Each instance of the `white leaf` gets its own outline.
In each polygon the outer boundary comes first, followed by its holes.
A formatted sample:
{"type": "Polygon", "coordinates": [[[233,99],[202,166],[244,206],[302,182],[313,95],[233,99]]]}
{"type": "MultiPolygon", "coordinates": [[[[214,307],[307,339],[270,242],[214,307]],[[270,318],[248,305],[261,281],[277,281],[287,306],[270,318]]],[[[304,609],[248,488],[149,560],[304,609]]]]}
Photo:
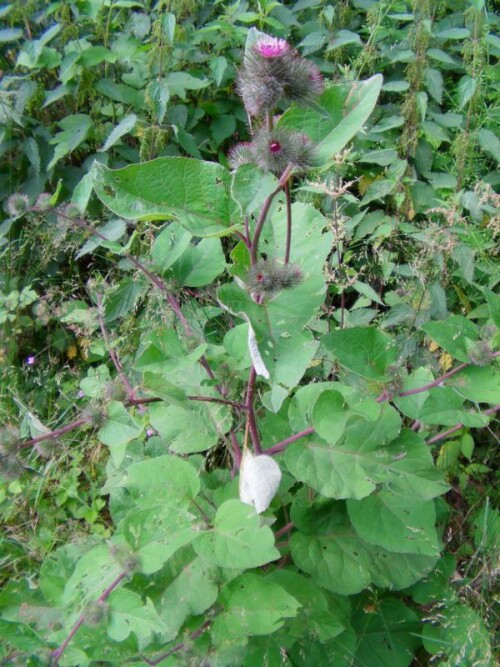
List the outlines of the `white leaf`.
{"type": "Polygon", "coordinates": [[[281,479],[281,470],[275,460],[269,456],[264,455],[254,456],[246,450],[243,456],[240,472],[239,489],[240,500],[245,503],[255,506],[257,513],[262,513],[268,508],[278,489],[281,479]]]}
{"type": "Polygon", "coordinates": [[[247,317],[248,323],[249,327],[248,338],[248,343],[249,351],[253,366],[257,374],[262,376],[267,379],[271,378],[259,351],[254,331],[247,317]]]}

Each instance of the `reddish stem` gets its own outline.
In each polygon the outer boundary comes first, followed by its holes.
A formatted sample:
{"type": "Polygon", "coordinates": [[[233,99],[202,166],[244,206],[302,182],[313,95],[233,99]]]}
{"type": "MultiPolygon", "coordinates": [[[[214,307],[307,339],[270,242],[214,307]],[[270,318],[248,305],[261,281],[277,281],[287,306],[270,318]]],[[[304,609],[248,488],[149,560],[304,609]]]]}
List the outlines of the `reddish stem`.
{"type": "MultiPolygon", "coordinates": [[[[450,435],[465,427],[462,423],[459,423],[449,429],[426,440],[426,443],[430,445],[441,440],[446,439],[450,435]]],[[[500,404],[489,409],[485,410],[482,414],[488,415],[493,414],[499,410],[500,410],[500,404]]]]}
{"type": "Polygon", "coordinates": [[[293,522],[289,522],[284,526],[282,528],[275,532],[275,539],[279,539],[281,537],[285,534],[290,532],[294,527],[294,526],[293,522]]]}
{"type": "Polygon", "coordinates": [[[104,342],[109,354],[126,392],[128,398],[133,399],[134,397],[134,389],[130,383],[123,370],[123,368],[116,352],[112,349],[104,322],[104,319],[102,313],[102,300],[101,295],[98,295],[98,319],[99,325],[104,342]]]}
{"type": "Polygon", "coordinates": [[[88,424],[88,420],[81,418],[70,423],[65,426],[42,435],[31,439],[25,442],[20,445],[20,449],[24,449],[32,446],[38,443],[46,440],[55,439],[71,431],[75,430],[85,424],[88,424]]]}
{"type": "MultiPolygon", "coordinates": [[[[81,626],[84,624],[86,618],[84,612],[79,618],[64,641],[51,655],[51,667],[56,667],[64,651],[81,626]]],[[[106,601],[109,596],[127,575],[125,572],[121,572],[97,599],[97,603],[102,603],[106,601]]]]}
{"type": "Polygon", "coordinates": [[[273,455],[282,452],[289,445],[301,438],[305,437],[314,433],[316,429],[310,427],[280,442],[268,449],[264,451],[264,454],[269,455],[273,455]]]}
{"type": "Polygon", "coordinates": [[[283,189],[291,174],[293,167],[293,165],[287,166],[280,179],[278,186],[265,200],[259,217],[256,225],[253,238],[251,242],[251,264],[254,265],[257,261],[258,245],[262,229],[271,205],[276,195],[283,189]]]}
{"type": "MultiPolygon", "coordinates": [[[[151,667],[155,667],[163,661],[175,653],[185,648],[187,642],[180,642],[171,649],[164,653],[154,660],[143,657],[144,662],[151,667]]],[[[189,638],[189,641],[192,641],[203,634],[208,628],[210,624],[210,621],[206,621],[202,626],[192,633],[189,638]]]]}
{"type": "Polygon", "coordinates": [[[284,185],[284,189],[286,200],[286,243],[284,260],[285,264],[289,263],[290,256],[291,250],[292,228],[292,222],[291,199],[290,183],[289,181],[284,185]]]}
{"type": "MultiPolygon", "coordinates": [[[[431,382],[427,384],[417,388],[397,393],[397,397],[403,397],[418,394],[431,389],[440,385],[445,381],[457,373],[470,366],[474,366],[474,364],[470,363],[463,363],[431,382]]],[[[376,401],[380,403],[391,398],[391,394],[386,389],[377,397],[376,401]]],[[[491,354],[491,358],[496,358],[500,356],[500,351],[491,354]]]]}

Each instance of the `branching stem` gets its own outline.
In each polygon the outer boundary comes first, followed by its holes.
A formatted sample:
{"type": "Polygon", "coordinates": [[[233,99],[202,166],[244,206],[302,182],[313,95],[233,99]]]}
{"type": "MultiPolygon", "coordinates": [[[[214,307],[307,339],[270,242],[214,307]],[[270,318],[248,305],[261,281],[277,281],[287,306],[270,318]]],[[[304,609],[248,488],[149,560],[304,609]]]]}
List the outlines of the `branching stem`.
{"type": "Polygon", "coordinates": [[[256,264],[258,255],[258,246],[261,233],[271,205],[275,197],[284,187],[289,179],[293,169],[293,165],[288,165],[284,171],[279,181],[278,187],[266,198],[262,207],[261,212],[257,221],[251,245],[251,263],[252,265],[256,264]]]}
{"type": "MultiPolygon", "coordinates": [[[[81,626],[85,623],[86,616],[83,612],[63,642],[57,649],[52,652],[51,657],[51,667],[56,667],[59,663],[60,658],[70,642],[76,634],[81,626]]],[[[128,576],[126,572],[121,572],[103,592],[99,597],[96,602],[101,603],[105,602],[110,595],[121,582],[125,578],[128,576]]]]}
{"type": "MultiPolygon", "coordinates": [[[[145,663],[151,667],[155,667],[163,661],[175,653],[183,650],[186,646],[186,642],[180,642],[168,651],[162,654],[155,659],[150,659],[143,657],[142,658],[145,663]]],[[[206,621],[203,625],[191,634],[188,641],[193,641],[204,633],[208,628],[210,624],[210,621],[206,621]]]]}

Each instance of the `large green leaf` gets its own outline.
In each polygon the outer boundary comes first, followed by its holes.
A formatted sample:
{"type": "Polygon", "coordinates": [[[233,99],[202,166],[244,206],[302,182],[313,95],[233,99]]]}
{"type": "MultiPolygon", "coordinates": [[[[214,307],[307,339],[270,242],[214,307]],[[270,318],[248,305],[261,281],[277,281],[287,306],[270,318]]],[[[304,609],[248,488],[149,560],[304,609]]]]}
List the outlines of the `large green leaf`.
{"type": "Polygon", "coordinates": [[[140,570],[145,574],[151,574],[160,570],[169,559],[177,550],[193,541],[199,534],[201,523],[194,509],[190,511],[184,507],[176,507],[173,503],[163,502],[159,498],[157,504],[150,509],[140,510],[133,508],[121,522],[118,530],[117,537],[126,541],[138,559],[140,570]]]}
{"type": "Polygon", "coordinates": [[[152,404],[150,410],[150,418],[151,424],[165,440],[169,449],[174,452],[183,454],[204,451],[215,445],[219,438],[218,427],[225,431],[229,430],[231,423],[227,418],[228,409],[224,406],[217,406],[215,409],[218,414],[218,422],[211,418],[214,411],[207,405],[193,402],[185,407],[176,404],[166,405],[162,403],[152,404]]]}
{"type": "Polygon", "coordinates": [[[195,236],[221,236],[230,233],[230,225],[234,222],[237,205],[230,197],[229,193],[231,176],[225,168],[217,164],[184,157],[164,157],[152,161],[113,170],[95,162],[92,171],[93,186],[96,193],[106,206],[116,214],[128,220],[162,220],[175,218],[195,236]]]}
{"type": "MultiPolygon", "coordinates": [[[[292,243],[290,261],[300,267],[303,273],[303,279],[306,284],[309,276],[316,276],[323,277],[323,263],[331,250],[332,242],[332,235],[328,230],[329,222],[319,211],[309,204],[294,202],[292,206],[292,243]]],[[[286,209],[284,203],[280,202],[275,208],[269,220],[264,226],[259,246],[260,251],[271,257],[278,259],[283,259],[286,245],[286,209]]],[[[291,290],[290,294],[294,294],[296,290],[291,290]]]]}
{"type": "Polygon", "coordinates": [[[355,660],[354,664],[375,667],[408,667],[413,661],[415,651],[420,645],[419,635],[421,628],[417,614],[400,600],[390,598],[381,601],[372,608],[361,608],[353,615],[352,623],[358,637],[355,660]]]}
{"type": "Polygon", "coordinates": [[[290,541],[291,554],[295,564],[310,575],[317,584],[326,589],[344,595],[351,595],[359,592],[372,583],[382,587],[400,589],[408,587],[431,570],[437,559],[437,555],[431,556],[392,551],[368,543],[359,536],[350,523],[344,503],[336,501],[318,501],[312,504],[297,497],[292,506],[291,518],[297,529],[293,534],[290,541]]]}
{"type": "Polygon", "coordinates": [[[198,533],[200,526],[200,517],[193,500],[200,488],[197,470],[189,463],[178,457],[166,455],[132,464],[127,471],[127,475],[119,485],[127,489],[134,501],[134,505],[120,524],[118,534],[124,537],[139,558],[142,571],[148,574],[155,572],[181,547],[190,542],[198,533]]]}
{"type": "Polygon", "coordinates": [[[296,599],[301,605],[296,619],[290,620],[284,630],[287,637],[302,637],[304,633],[304,626],[308,627],[308,632],[314,633],[321,641],[325,641],[340,634],[346,628],[346,621],[341,604],[331,605],[326,593],[319,588],[312,580],[296,572],[285,569],[275,569],[265,579],[277,583],[296,599]]]}
{"type": "Polygon", "coordinates": [[[192,499],[196,496],[200,488],[199,474],[195,467],[185,460],[177,456],[165,455],[133,463],[128,467],[126,476],[119,485],[127,489],[137,503],[139,508],[143,509],[161,504],[167,504],[173,507],[189,507],[192,499]]]}
{"type": "Polygon", "coordinates": [[[260,520],[254,508],[237,500],[228,500],[220,506],[217,511],[212,529],[199,534],[193,546],[196,552],[203,558],[221,567],[246,569],[263,565],[279,558],[280,554],[274,546],[274,535],[268,526],[260,526],[260,520]]]}
{"type": "Polygon", "coordinates": [[[209,284],[219,275],[225,270],[225,259],[219,238],[204,238],[196,246],[190,245],[186,249],[172,265],[167,275],[168,278],[172,278],[178,286],[200,287],[209,284]]]}
{"type": "Polygon", "coordinates": [[[174,639],[186,619],[190,615],[198,615],[203,613],[216,601],[218,593],[218,587],[215,582],[217,578],[217,568],[206,561],[193,554],[189,561],[185,563],[179,573],[165,590],[161,598],[161,616],[166,626],[162,632],[162,641],[170,641],[174,639]]]}
{"type": "Polygon", "coordinates": [[[414,553],[429,556],[437,556],[439,552],[439,546],[435,527],[436,515],[433,502],[403,496],[383,490],[360,500],[347,500],[347,507],[351,521],[358,535],[368,543],[383,547],[388,551],[406,553],[414,553]]]}
{"type": "Polygon", "coordinates": [[[464,399],[451,387],[438,387],[430,390],[429,395],[419,412],[418,418],[425,423],[452,426],[457,423],[462,423],[466,426],[473,427],[481,427],[487,425],[489,421],[488,416],[478,412],[471,412],[464,407],[464,399]]]}
{"type": "Polygon", "coordinates": [[[488,367],[469,366],[446,381],[446,384],[461,396],[471,401],[478,403],[484,402],[497,404],[500,403],[500,375],[496,369],[490,366],[488,367]]]}
{"type": "Polygon", "coordinates": [[[267,197],[277,189],[278,185],[278,179],[270,173],[266,173],[254,165],[250,164],[244,164],[235,171],[232,177],[231,195],[238,204],[242,215],[248,216],[261,207],[267,197]]]}
{"type": "Polygon", "coordinates": [[[123,641],[132,633],[140,640],[150,640],[155,633],[162,633],[165,629],[165,623],[156,610],[150,599],[146,598],[144,604],[141,596],[131,590],[120,589],[113,592],[109,600],[110,616],[107,628],[108,636],[115,641],[119,642],[123,641]]]}
{"type": "Polygon", "coordinates": [[[370,116],[378,99],[383,80],[382,75],[378,74],[365,81],[343,84],[327,89],[319,100],[319,104],[324,113],[313,109],[300,109],[293,107],[284,114],[278,123],[278,127],[285,127],[303,132],[309,136],[317,145],[318,162],[323,165],[329,164],[336,154],[341,151],[363,126],[370,116]]]}
{"type": "Polygon", "coordinates": [[[391,380],[388,370],[391,365],[395,363],[398,357],[398,351],[391,336],[373,327],[357,327],[335,331],[323,337],[323,343],[327,350],[331,351],[341,364],[353,372],[369,379],[384,382],[391,380]]]}
{"type": "Polygon", "coordinates": [[[325,390],[319,397],[314,406],[313,413],[313,425],[315,430],[318,435],[331,444],[335,444],[343,433],[348,414],[346,401],[340,392],[332,390],[325,390]]]}
{"type": "Polygon", "coordinates": [[[278,584],[252,573],[245,573],[225,586],[221,592],[219,601],[225,610],[215,618],[211,632],[215,645],[233,641],[238,638],[245,638],[251,635],[264,635],[273,633],[283,625],[286,618],[295,617],[301,604],[278,584]]]}
{"type": "MultiPolygon", "coordinates": [[[[290,445],[285,452],[285,463],[292,474],[299,480],[311,486],[325,496],[336,498],[352,498],[361,499],[373,492],[378,483],[390,480],[392,476],[390,467],[401,454],[401,450],[389,451],[385,445],[398,435],[401,422],[396,410],[385,405],[385,411],[376,423],[372,423],[356,417],[350,419],[340,440],[334,445],[329,445],[314,435],[290,445]]],[[[333,430],[332,437],[337,436],[333,430]]]]}
{"type": "Polygon", "coordinates": [[[123,459],[127,443],[139,436],[142,432],[142,427],[127,411],[123,404],[117,401],[111,401],[109,405],[107,418],[98,433],[98,439],[109,447],[115,463],[117,466],[123,459]]]}

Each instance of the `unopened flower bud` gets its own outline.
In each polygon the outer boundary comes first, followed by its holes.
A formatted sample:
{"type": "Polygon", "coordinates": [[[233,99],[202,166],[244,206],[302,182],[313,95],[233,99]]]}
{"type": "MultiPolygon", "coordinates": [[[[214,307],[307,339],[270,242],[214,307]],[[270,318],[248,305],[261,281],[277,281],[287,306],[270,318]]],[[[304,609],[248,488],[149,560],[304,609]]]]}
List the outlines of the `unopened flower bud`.
{"type": "Polygon", "coordinates": [[[15,218],[20,217],[26,213],[30,208],[30,204],[29,197],[25,194],[21,193],[17,193],[9,196],[6,201],[5,207],[7,212],[10,216],[15,218]]]}
{"type": "Polygon", "coordinates": [[[271,298],[283,289],[290,289],[301,283],[302,279],[302,272],[298,266],[291,264],[283,264],[279,263],[274,260],[263,260],[256,263],[249,271],[246,282],[248,289],[252,292],[254,296],[271,298]]]}

